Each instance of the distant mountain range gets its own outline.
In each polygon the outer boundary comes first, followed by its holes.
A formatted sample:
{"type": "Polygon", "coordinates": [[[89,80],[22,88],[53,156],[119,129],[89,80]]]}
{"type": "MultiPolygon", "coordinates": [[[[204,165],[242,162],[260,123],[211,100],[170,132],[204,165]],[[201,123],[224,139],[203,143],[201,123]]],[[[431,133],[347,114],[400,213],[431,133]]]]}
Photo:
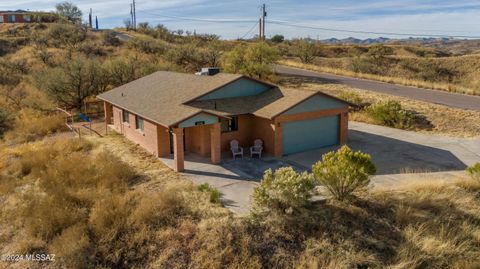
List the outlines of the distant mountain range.
{"type": "Polygon", "coordinates": [[[398,44],[429,44],[448,43],[452,41],[456,42],[457,41],[463,41],[459,39],[445,38],[413,38],[413,37],[405,39],[392,39],[383,37],[375,38],[361,39],[350,37],[349,38],[341,39],[333,38],[321,40],[322,43],[328,44],[332,44],[359,45],[367,45],[380,43],[393,44],[391,43],[398,44]]]}

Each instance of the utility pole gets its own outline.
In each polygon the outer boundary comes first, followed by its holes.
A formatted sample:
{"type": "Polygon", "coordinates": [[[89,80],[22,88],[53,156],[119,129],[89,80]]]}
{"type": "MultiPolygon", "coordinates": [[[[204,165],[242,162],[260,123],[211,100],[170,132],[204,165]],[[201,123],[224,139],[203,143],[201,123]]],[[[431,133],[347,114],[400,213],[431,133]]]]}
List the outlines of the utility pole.
{"type": "Polygon", "coordinates": [[[262,20],[260,17],[259,22],[259,40],[262,40],[262,20]]]}
{"type": "Polygon", "coordinates": [[[92,8],[90,8],[89,15],[89,26],[92,30],[92,8]]]}
{"type": "Polygon", "coordinates": [[[99,28],[98,19],[97,15],[95,18],[96,26],[96,30],[100,29],[99,28]]]}
{"type": "MultiPolygon", "coordinates": [[[[131,2],[130,7],[130,26],[129,26],[132,30],[133,28],[133,5],[131,2]]],[[[129,29],[128,29],[126,30],[131,30],[129,29]]]]}
{"type": "Polygon", "coordinates": [[[267,15],[266,10],[266,6],[264,3],[262,6],[262,40],[265,40],[265,18],[267,15]]]}
{"type": "Polygon", "coordinates": [[[135,0],[133,0],[133,25],[134,23],[133,27],[136,31],[137,22],[136,24],[136,5],[135,0]]]}

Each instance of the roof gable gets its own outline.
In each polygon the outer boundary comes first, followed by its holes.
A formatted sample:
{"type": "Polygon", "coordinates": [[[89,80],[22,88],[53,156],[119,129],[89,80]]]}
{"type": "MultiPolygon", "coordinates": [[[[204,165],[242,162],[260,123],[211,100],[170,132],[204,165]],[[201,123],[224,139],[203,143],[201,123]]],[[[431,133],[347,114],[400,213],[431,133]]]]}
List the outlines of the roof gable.
{"type": "Polygon", "coordinates": [[[319,110],[333,109],[338,108],[342,108],[349,105],[342,101],[324,94],[316,94],[295,105],[281,114],[284,115],[288,115],[319,110]]]}
{"type": "Polygon", "coordinates": [[[200,101],[204,101],[209,100],[231,98],[242,97],[258,95],[276,86],[261,81],[255,80],[245,76],[242,76],[236,80],[224,85],[205,94],[193,100],[200,101]]]}
{"type": "Polygon", "coordinates": [[[190,74],[163,71],[159,71],[121,86],[99,95],[98,98],[135,113],[143,116],[155,122],[168,127],[177,122],[201,111],[200,109],[184,105],[185,102],[207,93],[224,85],[236,80],[242,76],[238,75],[222,73],[212,76],[201,76],[190,74]]]}

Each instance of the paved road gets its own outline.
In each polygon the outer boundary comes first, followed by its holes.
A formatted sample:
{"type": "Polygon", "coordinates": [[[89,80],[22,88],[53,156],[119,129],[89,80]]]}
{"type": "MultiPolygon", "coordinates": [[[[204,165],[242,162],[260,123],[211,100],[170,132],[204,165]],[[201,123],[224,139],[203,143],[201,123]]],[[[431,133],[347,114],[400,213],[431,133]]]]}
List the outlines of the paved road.
{"type": "Polygon", "coordinates": [[[286,75],[307,77],[328,83],[335,83],[342,84],[356,88],[394,95],[427,102],[444,105],[452,107],[480,111],[480,96],[473,96],[442,91],[417,88],[369,80],[360,79],[316,72],[278,65],[274,68],[276,72],[281,75],[286,75]]]}

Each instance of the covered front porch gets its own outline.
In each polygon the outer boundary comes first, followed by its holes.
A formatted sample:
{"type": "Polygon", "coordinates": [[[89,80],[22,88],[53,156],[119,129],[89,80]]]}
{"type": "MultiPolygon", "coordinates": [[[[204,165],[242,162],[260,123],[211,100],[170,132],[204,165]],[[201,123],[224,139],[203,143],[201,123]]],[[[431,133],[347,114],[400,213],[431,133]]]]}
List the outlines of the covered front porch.
{"type": "Polygon", "coordinates": [[[208,159],[211,164],[219,164],[221,161],[221,122],[216,122],[209,124],[203,124],[206,122],[201,120],[202,124],[198,124],[198,120],[196,125],[190,126],[190,124],[179,124],[179,127],[171,129],[171,150],[173,156],[162,158],[166,160],[170,159],[174,161],[172,167],[176,172],[181,172],[185,170],[185,154],[188,153],[192,156],[197,156],[199,157],[195,160],[201,163],[208,159]]]}

